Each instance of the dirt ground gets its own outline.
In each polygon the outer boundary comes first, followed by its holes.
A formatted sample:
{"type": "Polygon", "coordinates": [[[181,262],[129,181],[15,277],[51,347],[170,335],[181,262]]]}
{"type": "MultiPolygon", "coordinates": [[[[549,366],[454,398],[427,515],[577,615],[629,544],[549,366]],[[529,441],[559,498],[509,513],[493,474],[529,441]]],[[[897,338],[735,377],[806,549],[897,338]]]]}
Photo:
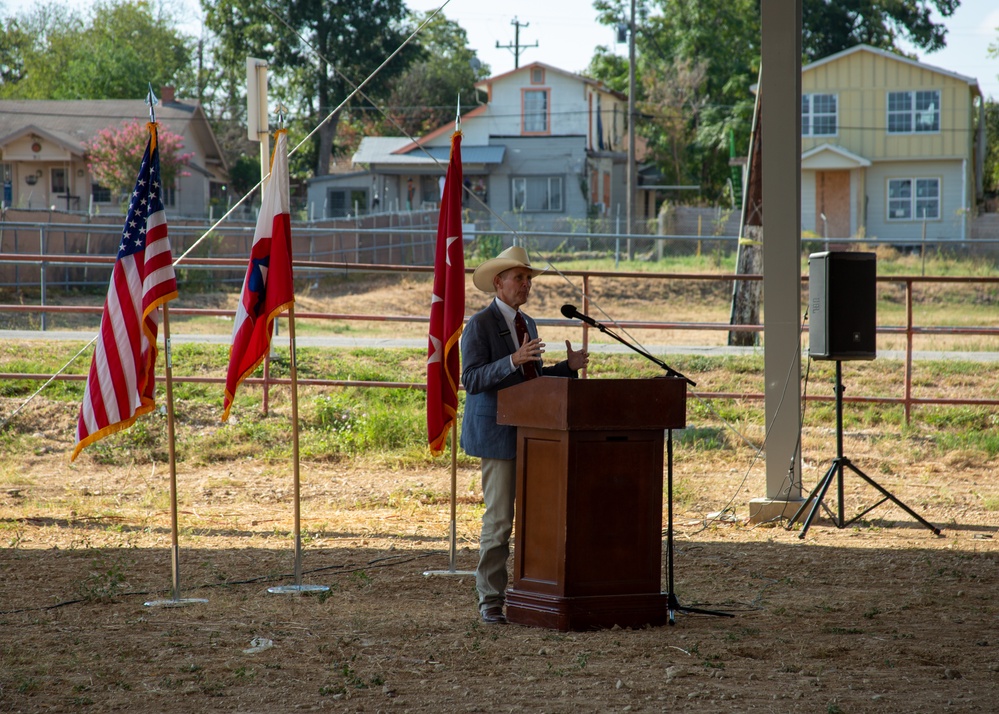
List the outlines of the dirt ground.
{"type": "MultiPolygon", "coordinates": [[[[999,706],[999,563],[996,464],[977,453],[956,451],[942,456],[922,445],[920,433],[860,432],[846,434],[846,451],[857,465],[943,533],[938,536],[889,501],[841,530],[822,512],[803,539],[780,524],[749,524],[748,500],[765,494],[765,464],[747,447],[707,450],[682,443],[676,450],[675,593],[680,605],[730,613],[732,618],[679,611],[673,626],[568,633],[513,625],[487,627],[477,620],[473,577],[482,505],[474,463],[457,473],[456,574],[449,574],[450,475],[447,457],[424,469],[394,469],[371,462],[301,464],[302,583],[330,588],[311,595],[272,594],[267,588],[294,582],[292,467],[250,459],[208,467],[177,467],[179,598],[206,602],[170,603],[173,570],[168,468],[164,463],[98,464],[87,452],[69,466],[75,412],[62,402],[34,407],[23,451],[0,453],[0,712],[666,712],[995,712],[999,706]]],[[[806,493],[822,477],[836,448],[831,429],[807,428],[802,447],[806,493]]],[[[880,495],[847,470],[844,501],[848,517],[878,502],[880,495]]],[[[21,402],[0,399],[3,415],[21,402]]],[[[757,443],[763,434],[737,424],[757,443]]],[[[835,487],[825,501],[835,509],[835,487]]]]}
{"type": "MultiPolygon", "coordinates": [[[[68,467],[64,447],[40,433],[34,455],[21,455],[20,479],[9,476],[0,496],[0,710],[16,712],[122,711],[551,712],[669,711],[878,712],[995,711],[999,668],[997,512],[983,505],[997,495],[993,464],[954,455],[940,464],[897,453],[880,455],[861,437],[847,440],[864,455],[854,461],[942,532],[938,537],[890,502],[841,530],[822,514],[803,539],[776,524],[753,526],[746,521],[748,499],[763,493],[761,464],[749,470],[750,453],[704,463],[693,449],[678,448],[676,479],[684,498],[676,513],[675,594],[681,606],[730,612],[733,619],[678,611],[674,626],[564,633],[515,625],[487,626],[477,621],[473,577],[459,573],[474,569],[481,507],[475,469],[460,469],[457,480],[456,575],[449,561],[450,476],[446,460],[429,470],[390,470],[365,464],[303,465],[301,481],[302,583],[329,586],[329,592],[309,595],[271,594],[266,588],[295,582],[291,469],[251,461],[213,469],[178,469],[180,597],[208,601],[173,607],[168,469],[162,464],[106,467],[82,458],[68,467]],[[731,501],[733,516],[710,520],[731,501]]],[[[877,493],[846,472],[847,516],[877,502],[877,493]]],[[[806,455],[830,454],[830,433],[807,433],[806,455]]],[[[806,490],[825,471],[828,461],[806,458],[806,490]]]]}

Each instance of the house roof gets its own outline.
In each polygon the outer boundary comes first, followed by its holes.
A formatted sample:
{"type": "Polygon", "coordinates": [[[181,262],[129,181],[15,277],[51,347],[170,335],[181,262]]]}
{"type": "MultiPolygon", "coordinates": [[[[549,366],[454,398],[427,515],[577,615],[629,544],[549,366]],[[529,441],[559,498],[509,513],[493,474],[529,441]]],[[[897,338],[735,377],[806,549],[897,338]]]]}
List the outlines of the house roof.
{"type": "Polygon", "coordinates": [[[82,146],[70,136],[62,132],[48,130],[35,124],[30,124],[5,135],[0,135],[0,148],[18,140],[25,136],[36,135],[54,143],[69,152],[82,156],[83,152],[82,146]]]}
{"type": "MultiPolygon", "coordinates": [[[[90,141],[102,130],[130,120],[148,121],[148,108],[141,99],[126,100],[0,100],[0,148],[30,131],[47,136],[70,151],[81,155],[85,152],[84,144],[90,141]]],[[[199,104],[177,101],[156,106],[156,120],[162,127],[179,134],[189,125],[200,141],[205,163],[225,166],[221,150],[207,123],[204,113],[199,104]]]]}
{"type": "MultiPolygon", "coordinates": [[[[404,154],[418,149],[420,145],[425,145],[443,135],[454,131],[454,126],[450,121],[427,134],[419,139],[405,144],[396,149],[396,153],[404,154]]],[[[462,116],[462,120],[465,121],[484,113],[488,107],[485,103],[468,111],[462,116]]]]}
{"type": "Polygon", "coordinates": [[[871,161],[848,150],[839,145],[824,143],[803,153],[801,157],[801,164],[803,169],[848,169],[871,166],[871,161]]]}
{"type": "Polygon", "coordinates": [[[885,58],[944,75],[968,84],[976,93],[980,94],[977,79],[963,75],[900,55],[865,44],[859,44],[815,61],[802,67],[803,73],[856,53],[864,52],[879,55],[885,58]]]}
{"type": "Polygon", "coordinates": [[[573,78],[623,100],[627,100],[627,94],[612,89],[602,82],[591,78],[540,62],[533,62],[510,71],[481,80],[476,83],[476,87],[486,87],[496,82],[518,73],[528,72],[533,68],[541,68],[564,76],[573,78]]]}
{"type": "MultiPolygon", "coordinates": [[[[450,155],[450,146],[440,146],[424,147],[420,151],[408,137],[365,137],[352,158],[354,164],[386,164],[420,166],[446,165],[450,155]],[[415,149],[404,153],[399,153],[400,149],[411,146],[415,149]]],[[[506,147],[485,145],[463,145],[461,149],[463,164],[502,164],[506,147]]]]}

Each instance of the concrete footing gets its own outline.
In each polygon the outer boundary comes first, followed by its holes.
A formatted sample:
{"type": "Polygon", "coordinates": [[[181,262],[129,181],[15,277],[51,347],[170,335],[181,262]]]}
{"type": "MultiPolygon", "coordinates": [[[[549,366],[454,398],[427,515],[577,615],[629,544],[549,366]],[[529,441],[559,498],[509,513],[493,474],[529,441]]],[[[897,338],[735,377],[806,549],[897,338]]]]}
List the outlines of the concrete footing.
{"type": "Polygon", "coordinates": [[[785,500],[762,498],[754,498],[749,503],[749,521],[753,524],[762,523],[782,518],[788,519],[794,515],[801,506],[804,501],[803,499],[791,500],[785,500]]]}

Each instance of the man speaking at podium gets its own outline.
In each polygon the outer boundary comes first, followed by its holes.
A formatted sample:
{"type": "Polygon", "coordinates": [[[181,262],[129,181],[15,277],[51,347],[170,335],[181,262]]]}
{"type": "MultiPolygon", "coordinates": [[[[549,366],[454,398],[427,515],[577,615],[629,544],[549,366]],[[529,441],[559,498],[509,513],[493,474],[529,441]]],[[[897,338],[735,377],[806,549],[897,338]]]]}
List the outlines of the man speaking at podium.
{"type": "Polygon", "coordinates": [[[486,624],[504,624],[506,620],[503,609],[508,578],[507,563],[513,522],[516,485],[516,427],[497,424],[497,391],[539,376],[577,377],[578,370],[587,365],[588,355],[585,351],[575,351],[566,339],[567,359],[552,366],[543,366],[544,343],[539,338],[534,320],[519,310],[529,297],[533,278],[545,271],[531,268],[526,249],[514,245],[476,267],[472,282],[480,291],[496,295],[491,303],[468,320],[461,337],[462,383],[467,393],[460,445],[469,455],[481,458],[482,490],[486,509],[483,515],[476,580],[481,618],[486,624]]]}

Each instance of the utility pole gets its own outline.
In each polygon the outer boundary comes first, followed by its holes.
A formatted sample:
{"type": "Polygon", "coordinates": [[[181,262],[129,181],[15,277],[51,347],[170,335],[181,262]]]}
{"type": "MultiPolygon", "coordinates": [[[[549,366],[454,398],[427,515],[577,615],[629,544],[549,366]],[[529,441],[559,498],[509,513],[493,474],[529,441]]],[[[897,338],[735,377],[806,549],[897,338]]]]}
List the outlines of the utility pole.
{"type": "Polygon", "coordinates": [[[495,48],[511,49],[515,58],[515,69],[519,69],[519,58],[521,50],[533,47],[538,47],[537,41],[532,45],[521,45],[519,39],[520,27],[529,27],[529,23],[520,23],[516,16],[510,23],[515,27],[515,39],[513,44],[501,45],[497,40],[495,48]]]}

